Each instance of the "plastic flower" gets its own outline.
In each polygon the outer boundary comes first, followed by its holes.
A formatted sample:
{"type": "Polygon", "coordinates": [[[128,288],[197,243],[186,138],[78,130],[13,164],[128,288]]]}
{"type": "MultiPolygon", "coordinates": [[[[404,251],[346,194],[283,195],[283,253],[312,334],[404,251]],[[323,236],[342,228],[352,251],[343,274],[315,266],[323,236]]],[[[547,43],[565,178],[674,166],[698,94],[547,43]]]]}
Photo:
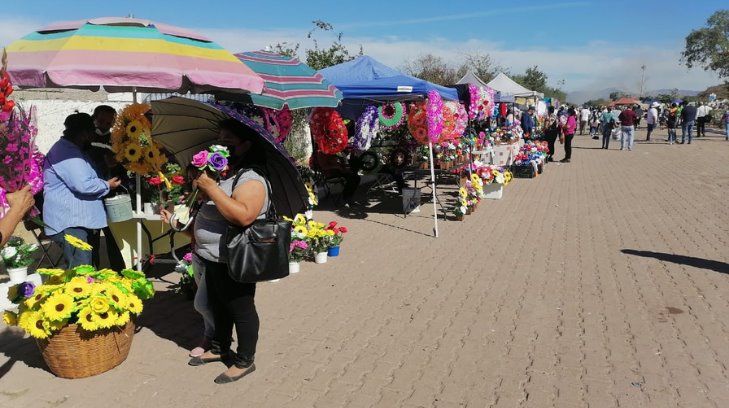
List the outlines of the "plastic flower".
{"type": "Polygon", "coordinates": [[[302,226],[297,226],[295,227],[294,228],[294,232],[299,234],[306,235],[307,235],[308,232],[306,228],[302,226]]]}
{"type": "MultiPolygon", "coordinates": [[[[26,299],[23,304],[29,309],[32,310],[37,310],[37,306],[40,306],[40,304],[46,297],[46,293],[42,291],[38,291],[35,295],[31,297],[26,299]]],[[[39,289],[44,287],[42,285],[39,289]]]]}
{"type": "Polygon", "coordinates": [[[11,311],[7,311],[3,312],[3,321],[6,325],[11,326],[17,326],[18,324],[18,318],[17,314],[11,311]]]}
{"type": "Polygon", "coordinates": [[[459,196],[463,198],[467,197],[468,194],[466,189],[464,187],[460,187],[462,188],[459,188],[459,196]]]}
{"type": "Polygon", "coordinates": [[[141,313],[143,309],[143,306],[141,301],[136,295],[130,294],[129,293],[127,300],[127,309],[128,309],[130,313],[135,314],[137,315],[141,313]]]}
{"type": "Polygon", "coordinates": [[[115,325],[119,326],[123,326],[127,324],[130,320],[130,313],[129,311],[125,311],[121,313],[120,313],[117,318],[115,324],[115,325]]]}
{"type": "Polygon", "coordinates": [[[151,177],[146,181],[152,186],[158,186],[162,184],[162,180],[157,176],[153,176],[155,177],[151,177]]]}
{"type": "Polygon", "coordinates": [[[135,140],[138,140],[145,130],[143,124],[137,120],[132,120],[126,127],[126,132],[129,137],[135,140]]]}
{"type": "Polygon", "coordinates": [[[50,335],[49,326],[42,313],[38,311],[29,311],[22,314],[24,324],[23,328],[33,337],[39,339],[45,339],[50,335]]]}
{"type": "Polygon", "coordinates": [[[91,292],[91,285],[86,278],[79,276],[73,278],[66,284],[65,289],[65,293],[77,299],[87,297],[91,292]]]}
{"type": "Polygon", "coordinates": [[[222,172],[228,168],[228,161],[221,153],[216,152],[209,155],[208,160],[210,167],[214,170],[218,172],[222,172]]]}
{"type": "Polygon", "coordinates": [[[96,331],[99,327],[97,321],[96,321],[94,312],[87,306],[79,311],[78,320],[79,325],[85,330],[90,331],[96,331]]]}
{"type": "Polygon", "coordinates": [[[111,300],[114,304],[117,309],[124,309],[127,304],[127,296],[119,289],[116,286],[110,285],[106,291],[107,295],[111,300]]]}
{"type": "Polygon", "coordinates": [[[123,154],[124,152],[124,157],[127,161],[131,162],[135,162],[139,160],[142,156],[142,148],[139,144],[135,143],[130,143],[124,147],[123,154]]]}
{"type": "Polygon", "coordinates": [[[56,321],[69,318],[73,309],[74,303],[73,297],[67,294],[60,292],[56,292],[45,301],[41,307],[41,309],[47,318],[52,321],[56,321]]]}
{"type": "Polygon", "coordinates": [[[98,314],[106,312],[109,310],[109,303],[107,299],[101,296],[96,295],[98,296],[94,296],[90,299],[89,306],[93,312],[98,314]]]}
{"type": "Polygon", "coordinates": [[[116,312],[112,310],[108,310],[108,311],[101,313],[96,314],[94,317],[99,328],[110,328],[116,325],[116,320],[117,322],[119,316],[116,312]]]}
{"type": "Polygon", "coordinates": [[[194,155],[192,159],[192,165],[200,169],[207,165],[208,157],[209,154],[207,150],[203,150],[194,155]]]}
{"type": "Polygon", "coordinates": [[[84,241],[76,237],[69,234],[64,234],[64,238],[69,244],[78,249],[80,249],[86,251],[90,251],[94,248],[93,247],[84,241]]]}

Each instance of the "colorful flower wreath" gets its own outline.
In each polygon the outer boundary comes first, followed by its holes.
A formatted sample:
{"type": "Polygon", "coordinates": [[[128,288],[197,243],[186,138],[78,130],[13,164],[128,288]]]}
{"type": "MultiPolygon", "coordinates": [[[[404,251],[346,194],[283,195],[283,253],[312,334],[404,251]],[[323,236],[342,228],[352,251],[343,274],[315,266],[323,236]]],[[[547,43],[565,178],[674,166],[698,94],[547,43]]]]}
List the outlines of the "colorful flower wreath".
{"type": "Polygon", "coordinates": [[[293,122],[293,115],[286,104],[281,111],[278,110],[250,105],[243,106],[234,106],[234,110],[240,110],[246,116],[268,131],[275,139],[276,143],[283,143],[292,128],[293,122]]]}
{"type": "Polygon", "coordinates": [[[358,152],[363,152],[369,149],[372,141],[376,135],[379,129],[379,124],[377,108],[373,106],[368,106],[356,122],[355,133],[352,143],[353,149],[358,152]]]}
{"type": "Polygon", "coordinates": [[[437,143],[443,130],[443,102],[440,95],[437,91],[433,90],[428,92],[427,113],[427,134],[431,142],[437,143]]]}
{"type": "Polygon", "coordinates": [[[349,142],[347,129],[345,124],[338,112],[332,108],[317,108],[312,111],[310,122],[311,133],[321,152],[330,155],[336,154],[344,150],[347,146],[349,142]]]}
{"type": "Polygon", "coordinates": [[[480,93],[479,88],[472,84],[468,84],[469,98],[470,99],[468,113],[468,118],[472,120],[476,119],[480,112],[480,107],[481,97],[480,93]]]}
{"type": "Polygon", "coordinates": [[[410,104],[407,118],[408,129],[415,140],[422,145],[428,145],[430,141],[428,137],[427,128],[426,107],[424,101],[414,103],[410,104]]]}
{"type": "Polygon", "coordinates": [[[158,174],[167,160],[166,156],[162,153],[162,146],[151,139],[151,123],[145,115],[152,108],[147,104],[134,103],[127,106],[117,118],[112,133],[112,149],[116,154],[116,160],[127,170],[141,175],[158,174]]]}
{"type": "Polygon", "coordinates": [[[379,123],[387,130],[391,130],[395,129],[401,125],[405,117],[405,108],[402,102],[394,102],[392,103],[386,103],[378,107],[379,123]]]}

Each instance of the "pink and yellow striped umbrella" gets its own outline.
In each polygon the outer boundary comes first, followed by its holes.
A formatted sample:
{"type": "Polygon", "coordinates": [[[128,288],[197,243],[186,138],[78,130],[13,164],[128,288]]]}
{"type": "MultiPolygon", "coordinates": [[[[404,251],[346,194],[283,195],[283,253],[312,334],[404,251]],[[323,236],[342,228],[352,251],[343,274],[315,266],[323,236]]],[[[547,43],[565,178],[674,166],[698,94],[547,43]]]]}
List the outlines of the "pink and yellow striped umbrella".
{"type": "Polygon", "coordinates": [[[261,93],[264,81],[230,52],[203,36],[181,28],[140,19],[111,17],[60,23],[43,28],[8,45],[8,71],[14,84],[28,88],[52,88],[65,87],[97,90],[101,85],[109,92],[129,91],[198,93],[217,91],[261,93]]]}

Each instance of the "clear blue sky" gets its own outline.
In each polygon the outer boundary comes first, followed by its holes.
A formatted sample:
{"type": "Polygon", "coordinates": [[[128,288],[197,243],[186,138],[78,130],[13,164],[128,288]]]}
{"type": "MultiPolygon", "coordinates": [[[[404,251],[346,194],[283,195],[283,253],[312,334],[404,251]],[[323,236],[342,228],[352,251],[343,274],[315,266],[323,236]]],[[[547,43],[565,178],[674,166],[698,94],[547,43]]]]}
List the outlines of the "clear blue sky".
{"type": "MultiPolygon", "coordinates": [[[[677,78],[658,65],[669,63],[677,70],[675,58],[687,33],[703,24],[712,13],[723,6],[729,9],[729,4],[721,1],[626,0],[606,1],[511,1],[507,2],[445,1],[328,1],[322,0],[274,1],[93,1],[3,0],[3,19],[18,22],[18,26],[0,27],[0,44],[21,36],[35,25],[90,17],[134,15],[175,25],[216,33],[224,38],[212,37],[229,48],[237,45],[225,36],[226,30],[246,30],[246,37],[262,34],[260,49],[281,33],[282,40],[302,40],[314,19],[321,19],[331,23],[350,40],[365,47],[365,52],[396,66],[395,56],[412,57],[421,45],[423,53],[442,51],[447,59],[457,57],[447,53],[460,44],[469,43],[464,49],[492,54],[502,64],[517,72],[527,66],[537,64],[546,69],[551,80],[566,79],[568,89],[591,85],[595,78],[608,78],[597,71],[592,79],[588,60],[583,60],[581,69],[566,69],[559,65],[579,65],[576,58],[588,51],[598,57],[602,46],[611,56],[610,61],[621,60],[621,66],[629,65],[631,59],[642,58],[653,71],[655,81],[663,83],[677,78]],[[667,54],[660,58],[652,54],[651,49],[667,54]],[[440,46],[433,48],[433,42],[440,42],[440,46]],[[392,44],[393,50],[387,50],[387,44],[392,44]],[[530,52],[541,52],[530,57],[530,52]],[[402,47],[402,53],[394,47],[402,47]]],[[[249,38],[238,42],[252,48],[256,43],[249,38]]],[[[698,79],[689,77],[689,86],[699,87],[698,79]]],[[[632,75],[634,68],[624,69],[632,75]]],[[[594,63],[604,66],[597,58],[594,63]]],[[[611,81],[621,79],[618,74],[611,81]]]]}

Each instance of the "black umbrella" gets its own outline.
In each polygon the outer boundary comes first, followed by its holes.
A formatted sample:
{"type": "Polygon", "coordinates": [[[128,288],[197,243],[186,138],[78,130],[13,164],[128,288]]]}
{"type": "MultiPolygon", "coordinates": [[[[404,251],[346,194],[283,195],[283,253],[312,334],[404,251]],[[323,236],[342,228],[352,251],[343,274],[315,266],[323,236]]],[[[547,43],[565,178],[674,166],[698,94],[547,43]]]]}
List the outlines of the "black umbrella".
{"type": "Polygon", "coordinates": [[[206,103],[184,98],[175,97],[152,102],[153,124],[152,137],[167,149],[183,167],[190,162],[193,155],[213,144],[217,141],[219,131],[218,126],[221,120],[232,118],[252,129],[261,137],[265,159],[265,171],[272,188],[272,199],[279,215],[286,215],[290,217],[305,211],[308,198],[308,194],[300,175],[286,149],[274,141],[274,137],[266,130],[254,121],[232,108],[210,103],[206,103]]]}

